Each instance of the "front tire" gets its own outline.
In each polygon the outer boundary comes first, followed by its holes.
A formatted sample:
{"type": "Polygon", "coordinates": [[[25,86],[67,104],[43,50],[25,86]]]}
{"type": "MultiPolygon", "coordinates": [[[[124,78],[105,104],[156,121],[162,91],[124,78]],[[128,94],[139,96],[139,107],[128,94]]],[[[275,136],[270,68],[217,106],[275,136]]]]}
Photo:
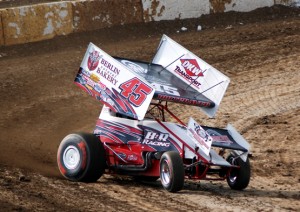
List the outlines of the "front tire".
{"type": "Polygon", "coordinates": [[[164,188],[165,189],[170,192],[175,192],[180,191],[183,187],[184,183],[184,179],[185,173],[182,159],[179,154],[178,152],[172,151],[168,151],[170,152],[165,152],[162,156],[160,160],[160,175],[161,183],[164,188]]]}
{"type": "Polygon", "coordinates": [[[241,168],[233,168],[229,173],[227,177],[227,182],[230,188],[236,190],[241,190],[245,189],[248,185],[250,181],[251,171],[250,166],[250,162],[248,157],[245,163],[241,158],[239,158],[233,159],[236,158],[232,155],[229,155],[227,159],[227,160],[230,164],[239,166],[241,168]]]}
{"type": "Polygon", "coordinates": [[[93,134],[81,133],[76,134],[70,134],[65,137],[60,144],[57,154],[57,161],[59,169],[62,175],[66,178],[72,181],[89,182],[95,182],[101,177],[104,172],[106,163],[105,156],[105,151],[102,142],[93,134]]]}

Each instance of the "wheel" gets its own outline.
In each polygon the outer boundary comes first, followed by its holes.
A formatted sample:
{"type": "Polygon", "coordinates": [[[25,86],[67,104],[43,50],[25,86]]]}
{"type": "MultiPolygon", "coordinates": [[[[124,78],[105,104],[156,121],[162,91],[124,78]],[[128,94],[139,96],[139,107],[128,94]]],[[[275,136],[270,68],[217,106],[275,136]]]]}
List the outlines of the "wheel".
{"type": "Polygon", "coordinates": [[[185,173],[182,159],[179,154],[178,152],[170,151],[168,151],[163,154],[160,160],[160,177],[162,185],[167,191],[172,192],[176,192],[182,189],[184,184],[184,179],[185,173]]]}
{"type": "Polygon", "coordinates": [[[240,166],[240,168],[233,168],[229,173],[227,177],[227,182],[230,188],[236,190],[241,190],[245,189],[248,185],[250,181],[250,177],[251,173],[250,164],[249,158],[248,157],[245,163],[241,158],[239,158],[233,159],[236,158],[232,155],[229,155],[227,159],[227,160],[230,164],[240,166]]]}
{"type": "Polygon", "coordinates": [[[81,133],[76,134],[70,134],[65,137],[61,142],[57,154],[57,160],[59,169],[62,175],[68,179],[72,181],[91,182],[95,182],[101,177],[104,172],[106,164],[105,155],[105,151],[102,142],[93,134],[81,133]]]}

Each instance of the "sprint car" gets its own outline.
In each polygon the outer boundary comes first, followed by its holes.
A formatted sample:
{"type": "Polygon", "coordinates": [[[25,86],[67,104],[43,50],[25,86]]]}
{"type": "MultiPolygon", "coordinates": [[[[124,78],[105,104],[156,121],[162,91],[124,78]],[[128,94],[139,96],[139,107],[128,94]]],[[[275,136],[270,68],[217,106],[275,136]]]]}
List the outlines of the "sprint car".
{"type": "Polygon", "coordinates": [[[57,154],[57,159],[59,170],[64,177],[72,181],[95,182],[104,174],[119,174],[132,176],[136,179],[146,181],[155,181],[160,179],[163,188],[170,192],[177,192],[183,188],[185,179],[206,180],[226,180],[230,188],[237,190],[245,189],[248,185],[250,180],[249,144],[231,124],[223,129],[200,125],[191,117],[187,124],[182,121],[170,110],[177,105],[173,103],[190,105],[200,109],[210,117],[214,117],[230,81],[229,78],[164,34],[154,57],[150,63],[141,61],[116,57],[112,57],[90,42],[75,80],[76,85],[103,104],[102,110],[98,119],[93,133],[73,133],[68,135],[61,141],[57,154]],[[173,107],[169,107],[171,101],[173,107]]]}

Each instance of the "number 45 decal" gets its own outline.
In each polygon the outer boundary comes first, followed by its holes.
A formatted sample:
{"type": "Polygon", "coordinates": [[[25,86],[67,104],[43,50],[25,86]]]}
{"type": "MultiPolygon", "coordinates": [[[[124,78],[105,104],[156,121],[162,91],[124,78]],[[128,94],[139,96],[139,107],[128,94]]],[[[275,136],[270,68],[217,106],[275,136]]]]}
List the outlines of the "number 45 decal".
{"type": "Polygon", "coordinates": [[[120,94],[127,99],[131,103],[135,106],[137,107],[141,106],[146,99],[148,94],[149,94],[152,92],[153,88],[147,85],[137,78],[135,77],[121,84],[120,84],[119,88],[120,88],[121,92],[120,94]]]}

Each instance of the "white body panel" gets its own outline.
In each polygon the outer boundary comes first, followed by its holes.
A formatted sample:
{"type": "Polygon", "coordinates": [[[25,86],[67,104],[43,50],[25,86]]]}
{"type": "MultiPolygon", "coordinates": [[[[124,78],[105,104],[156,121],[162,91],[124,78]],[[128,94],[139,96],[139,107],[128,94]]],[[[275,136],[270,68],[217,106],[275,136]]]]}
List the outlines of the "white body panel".
{"type": "MultiPolygon", "coordinates": [[[[108,107],[104,106],[98,119],[108,121],[112,121],[132,127],[137,128],[138,130],[138,125],[141,125],[153,128],[163,133],[168,133],[170,138],[174,140],[181,150],[184,146],[183,142],[191,148],[186,147],[185,145],[184,150],[184,154],[185,152],[184,158],[189,159],[193,159],[196,155],[197,161],[199,159],[193,150],[197,147],[194,141],[188,136],[186,127],[182,126],[172,123],[166,122],[162,122],[163,126],[156,121],[152,119],[147,119],[139,121],[140,120],[132,120],[124,118],[116,117],[112,111],[108,107]],[[168,129],[166,131],[165,127],[168,129]],[[171,131],[172,133],[168,132],[171,131]]],[[[204,162],[209,162],[216,165],[226,166],[230,166],[230,164],[216,153],[213,149],[210,149],[209,155],[207,155],[199,148],[197,153],[201,155],[202,159],[207,160],[204,162]]]]}

